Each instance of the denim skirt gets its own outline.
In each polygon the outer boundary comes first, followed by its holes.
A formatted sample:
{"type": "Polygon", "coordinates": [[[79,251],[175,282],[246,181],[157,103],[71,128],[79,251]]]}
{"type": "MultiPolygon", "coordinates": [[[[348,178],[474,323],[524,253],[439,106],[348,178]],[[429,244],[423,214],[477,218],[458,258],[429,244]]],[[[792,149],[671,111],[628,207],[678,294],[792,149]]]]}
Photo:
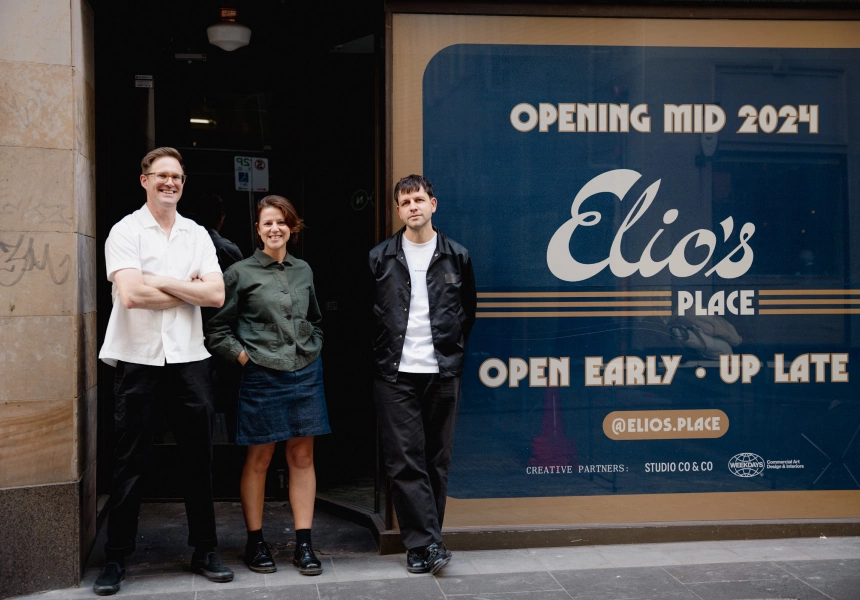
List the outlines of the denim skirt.
{"type": "Polygon", "coordinates": [[[311,364],[295,372],[281,371],[258,365],[249,360],[243,368],[238,404],[236,444],[247,446],[276,442],[298,437],[314,436],[331,433],[325,400],[321,357],[317,357],[311,364]]]}

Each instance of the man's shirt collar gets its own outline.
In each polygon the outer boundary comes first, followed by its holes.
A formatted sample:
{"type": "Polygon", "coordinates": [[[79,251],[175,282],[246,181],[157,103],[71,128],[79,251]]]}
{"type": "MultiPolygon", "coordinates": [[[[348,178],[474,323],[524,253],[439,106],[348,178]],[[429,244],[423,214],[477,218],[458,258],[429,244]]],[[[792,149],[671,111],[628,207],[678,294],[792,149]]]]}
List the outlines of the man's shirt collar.
{"type": "MultiPolygon", "coordinates": [[[[152,214],[146,202],[142,207],[138,214],[138,216],[144,228],[156,227],[160,228],[160,226],[152,214]]],[[[175,215],[175,219],[173,227],[174,229],[183,230],[187,230],[191,229],[193,222],[190,220],[184,217],[177,212],[175,215]]]]}

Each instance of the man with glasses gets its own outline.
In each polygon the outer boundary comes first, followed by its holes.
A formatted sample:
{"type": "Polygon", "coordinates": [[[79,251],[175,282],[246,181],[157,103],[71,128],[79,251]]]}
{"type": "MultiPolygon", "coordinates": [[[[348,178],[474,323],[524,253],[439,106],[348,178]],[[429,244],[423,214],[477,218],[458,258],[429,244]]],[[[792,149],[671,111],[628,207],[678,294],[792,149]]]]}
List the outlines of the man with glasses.
{"type": "Polygon", "coordinates": [[[146,204],[114,225],[104,247],[108,280],[112,282],[112,311],[99,358],[116,369],[115,387],[116,454],[106,546],[107,563],[92,588],[98,596],[118,593],[125,574],[125,557],[135,549],[141,494],[141,479],[162,415],[168,417],[179,448],[189,533],[188,544],[194,547],[191,569],[218,583],[233,580],[233,572],[222,564],[214,549],[217,542],[211,477],[213,402],[208,353],[204,347],[200,307],[221,307],[224,301],[224,284],[212,242],[206,230],[176,212],[186,179],[179,151],[164,147],[151,151],[142,159],[140,181],[146,192],[146,204]]]}

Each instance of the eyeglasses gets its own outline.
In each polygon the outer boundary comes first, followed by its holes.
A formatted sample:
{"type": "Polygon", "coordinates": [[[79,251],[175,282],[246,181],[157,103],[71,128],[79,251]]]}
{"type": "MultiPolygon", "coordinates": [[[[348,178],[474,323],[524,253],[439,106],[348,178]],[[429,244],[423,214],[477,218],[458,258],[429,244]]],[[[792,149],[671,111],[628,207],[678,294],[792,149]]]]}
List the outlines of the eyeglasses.
{"type": "Polygon", "coordinates": [[[185,183],[187,176],[183,174],[169,173],[165,172],[151,173],[144,173],[145,176],[153,175],[158,183],[167,183],[171,178],[177,185],[182,185],[185,183]]]}

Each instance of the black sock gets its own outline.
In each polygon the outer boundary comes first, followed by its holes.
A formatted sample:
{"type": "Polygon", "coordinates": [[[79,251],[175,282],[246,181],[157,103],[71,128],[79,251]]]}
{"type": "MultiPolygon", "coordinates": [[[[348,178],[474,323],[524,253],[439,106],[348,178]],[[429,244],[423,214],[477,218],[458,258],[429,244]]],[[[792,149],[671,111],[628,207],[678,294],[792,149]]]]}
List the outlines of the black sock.
{"type": "Polygon", "coordinates": [[[247,545],[250,546],[255,545],[264,541],[263,533],[262,529],[253,531],[249,530],[247,532],[247,545]]]}
{"type": "Polygon", "coordinates": [[[206,544],[202,545],[196,546],[193,552],[193,558],[205,558],[206,554],[210,552],[214,551],[214,545],[210,544],[206,544]]]}
{"type": "Polygon", "coordinates": [[[305,544],[311,545],[311,529],[297,529],[296,534],[297,546],[302,546],[300,545],[305,544]]]}

